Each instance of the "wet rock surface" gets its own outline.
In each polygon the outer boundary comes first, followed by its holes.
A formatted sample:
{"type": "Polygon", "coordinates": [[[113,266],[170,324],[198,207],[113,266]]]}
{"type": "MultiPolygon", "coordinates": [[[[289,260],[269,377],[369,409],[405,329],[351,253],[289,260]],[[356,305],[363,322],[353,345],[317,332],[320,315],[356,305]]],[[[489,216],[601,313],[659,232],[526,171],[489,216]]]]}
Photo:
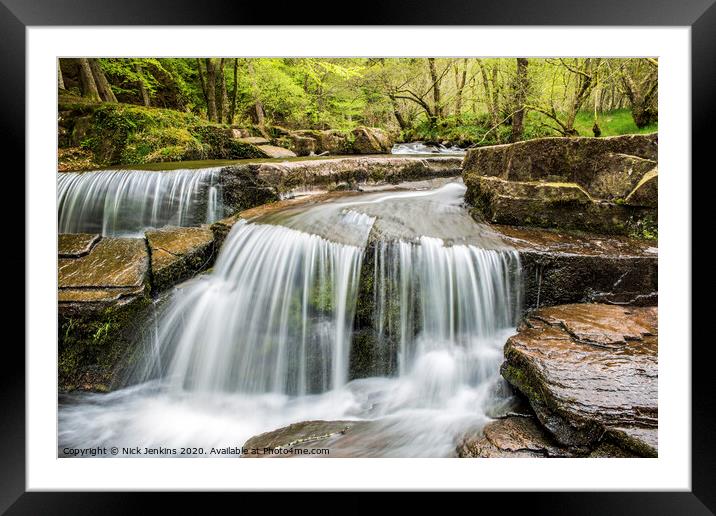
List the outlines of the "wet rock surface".
{"type": "Polygon", "coordinates": [[[317,420],[296,423],[252,437],[242,447],[250,451],[241,457],[247,458],[292,457],[299,456],[322,457],[333,457],[350,456],[341,451],[356,433],[360,434],[370,423],[365,421],[327,421],[317,420]],[[317,448],[329,449],[329,454],[304,454],[300,451],[317,448]]]}
{"type": "Polygon", "coordinates": [[[380,184],[432,178],[458,176],[461,172],[462,158],[453,156],[403,157],[365,156],[361,157],[324,158],[289,161],[279,163],[254,163],[225,167],[220,174],[224,196],[224,205],[231,214],[266,203],[279,200],[281,196],[296,190],[315,188],[323,188],[328,189],[344,183],[351,184],[380,184]]]}
{"type": "Polygon", "coordinates": [[[567,303],[601,302],[645,306],[657,305],[658,299],[658,249],[653,242],[618,236],[601,236],[563,231],[498,225],[493,225],[493,229],[505,237],[519,251],[523,275],[523,306],[526,310],[567,303]]]}
{"type": "Polygon", "coordinates": [[[108,390],[115,379],[116,367],[122,357],[132,345],[135,327],[139,322],[139,314],[149,303],[149,256],[144,239],[103,237],[83,235],[60,235],[60,255],[58,262],[59,385],[61,389],[108,390]]]}
{"type": "Polygon", "coordinates": [[[657,456],[658,401],[657,394],[658,367],[657,332],[657,307],[628,307],[599,304],[572,304],[541,309],[529,315],[505,345],[505,361],[500,369],[503,377],[526,397],[540,422],[560,445],[604,455],[611,446],[622,451],[624,455],[657,456]]]}
{"type": "Polygon", "coordinates": [[[101,239],[101,235],[96,234],[79,233],[75,234],[62,234],[58,235],[58,254],[60,258],[77,258],[89,254],[89,253],[97,242],[101,239]]]}
{"type": "Polygon", "coordinates": [[[468,458],[532,458],[555,457],[568,457],[573,455],[569,450],[557,443],[532,415],[511,415],[489,423],[476,435],[468,435],[458,444],[457,453],[459,457],[468,458]]]}
{"type": "Polygon", "coordinates": [[[473,207],[473,215],[491,223],[577,229],[610,234],[629,234],[638,232],[643,224],[655,225],[657,217],[655,197],[651,190],[656,187],[657,134],[644,135],[632,135],[604,138],[545,138],[510,144],[470,149],[465,158],[463,178],[467,187],[466,201],[473,207]],[[634,195],[636,189],[647,176],[651,180],[643,195],[634,195]]]}
{"type": "Polygon", "coordinates": [[[208,268],[213,262],[215,256],[214,249],[214,234],[208,226],[184,228],[169,226],[160,229],[147,231],[146,236],[151,255],[152,285],[155,291],[164,290],[208,268]]]}

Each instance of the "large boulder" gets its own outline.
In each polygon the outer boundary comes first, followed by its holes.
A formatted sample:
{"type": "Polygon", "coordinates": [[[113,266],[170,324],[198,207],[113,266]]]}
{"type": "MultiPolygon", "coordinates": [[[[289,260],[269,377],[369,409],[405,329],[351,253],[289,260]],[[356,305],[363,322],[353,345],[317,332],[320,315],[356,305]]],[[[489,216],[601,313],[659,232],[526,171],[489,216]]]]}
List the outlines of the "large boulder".
{"type": "Polygon", "coordinates": [[[290,148],[297,156],[307,156],[316,154],[317,144],[316,140],[312,137],[294,133],[290,134],[290,148]]]}
{"type": "Polygon", "coordinates": [[[503,377],[527,398],[540,422],[561,445],[587,453],[605,444],[639,456],[657,456],[658,396],[657,308],[590,304],[572,304],[541,309],[529,315],[505,345],[505,361],[500,369],[503,377]]]}
{"type": "Polygon", "coordinates": [[[196,227],[180,227],[166,226],[160,229],[150,230],[145,233],[151,256],[152,286],[155,291],[164,290],[210,267],[215,257],[213,232],[208,226],[196,227]]]}
{"type": "Polygon", "coordinates": [[[129,353],[136,340],[136,329],[141,327],[139,319],[150,302],[149,257],[144,239],[100,237],[99,235],[59,235],[58,280],[58,377],[60,389],[108,390],[121,372],[118,367],[123,358],[129,353]]]}
{"type": "Polygon", "coordinates": [[[483,147],[469,150],[465,158],[463,176],[467,188],[466,201],[473,206],[473,213],[476,218],[499,224],[526,225],[555,228],[585,230],[600,233],[627,234],[651,237],[657,216],[656,203],[641,202],[639,197],[631,195],[643,180],[655,174],[657,154],[657,134],[645,135],[633,135],[605,138],[544,138],[511,144],[483,147]],[[649,221],[649,231],[643,231],[644,221],[649,221]]]}
{"type": "Polygon", "coordinates": [[[377,154],[390,153],[394,143],[393,138],[385,131],[377,128],[359,127],[352,131],[354,139],[353,144],[353,151],[357,154],[377,154]]]}

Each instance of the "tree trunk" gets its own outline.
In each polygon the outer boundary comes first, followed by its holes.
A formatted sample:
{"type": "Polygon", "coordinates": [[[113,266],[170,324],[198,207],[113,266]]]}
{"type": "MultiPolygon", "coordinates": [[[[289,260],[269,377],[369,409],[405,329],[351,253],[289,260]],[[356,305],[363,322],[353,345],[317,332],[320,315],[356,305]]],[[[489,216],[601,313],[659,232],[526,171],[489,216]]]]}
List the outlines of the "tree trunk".
{"type": "Polygon", "coordinates": [[[528,85],[528,58],[517,58],[517,69],[516,73],[515,88],[513,93],[514,97],[514,106],[512,118],[512,128],[510,140],[512,142],[520,141],[523,137],[524,129],[525,103],[528,85]]]}
{"type": "Polygon", "coordinates": [[[137,82],[137,85],[139,89],[142,100],[144,106],[150,106],[150,99],[148,91],[144,83],[144,81],[139,63],[134,63],[134,69],[139,78],[137,82]]]}
{"type": "Polygon", "coordinates": [[[77,61],[80,80],[80,86],[82,97],[83,97],[95,102],[101,102],[101,98],[98,91],[90,66],[87,58],[78,58],[77,61]]]}
{"type": "Polygon", "coordinates": [[[58,84],[58,89],[63,90],[65,90],[64,80],[63,78],[59,57],[57,60],[57,64],[58,84]]]}
{"type": "Polygon", "coordinates": [[[435,58],[427,58],[432,84],[434,107],[433,113],[434,113],[435,122],[437,123],[442,117],[441,95],[440,88],[439,79],[436,68],[435,62],[435,58]]]}
{"type": "Polygon", "coordinates": [[[208,106],[208,97],[207,92],[206,85],[200,59],[196,57],[196,61],[197,67],[199,80],[204,100],[206,105],[208,106]]]}
{"type": "Polygon", "coordinates": [[[463,92],[466,82],[467,75],[468,61],[465,57],[463,70],[461,76],[459,74],[459,70],[457,66],[455,66],[456,95],[455,108],[455,119],[457,124],[460,125],[462,124],[461,114],[462,112],[462,104],[463,92]]]}
{"type": "Polygon", "coordinates": [[[408,125],[399,109],[398,104],[394,95],[389,94],[389,98],[392,106],[394,115],[396,119],[401,130],[404,130],[408,128],[408,125]]]}
{"type": "Polygon", "coordinates": [[[493,101],[498,97],[492,93],[492,88],[487,72],[487,66],[483,63],[481,59],[478,59],[478,63],[480,68],[483,87],[485,94],[485,101],[493,126],[497,126],[500,122],[497,104],[493,101]]]}
{"type": "Polygon", "coordinates": [[[88,61],[98,92],[102,100],[106,102],[118,102],[105,75],[100,66],[98,59],[94,58],[89,58],[88,61]]]}
{"type": "Polygon", "coordinates": [[[263,130],[265,118],[265,114],[263,106],[259,98],[259,90],[251,59],[247,59],[248,67],[248,71],[252,84],[252,91],[253,105],[250,114],[253,123],[263,130]]]}
{"type": "Polygon", "coordinates": [[[237,97],[238,87],[238,58],[234,58],[233,75],[233,90],[232,95],[231,106],[229,116],[229,123],[233,125],[235,117],[237,97]]]}
{"type": "Polygon", "coordinates": [[[216,91],[216,71],[215,64],[212,58],[205,58],[206,70],[206,85],[207,107],[207,113],[209,121],[217,121],[216,91]]]}
{"type": "Polygon", "coordinates": [[[228,121],[228,95],[226,85],[226,81],[224,71],[224,63],[225,59],[221,58],[219,62],[219,68],[218,72],[219,76],[220,104],[218,111],[218,120],[220,124],[224,121],[228,121]]]}

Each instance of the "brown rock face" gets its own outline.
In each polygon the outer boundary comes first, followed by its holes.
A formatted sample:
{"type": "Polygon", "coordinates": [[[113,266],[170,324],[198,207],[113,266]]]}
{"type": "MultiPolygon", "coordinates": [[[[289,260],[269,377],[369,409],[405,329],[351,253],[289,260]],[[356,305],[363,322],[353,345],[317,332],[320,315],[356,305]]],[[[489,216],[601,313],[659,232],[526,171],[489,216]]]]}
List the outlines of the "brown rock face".
{"type": "Polygon", "coordinates": [[[58,254],[60,258],[77,258],[89,254],[89,253],[97,242],[101,239],[101,235],[95,234],[78,233],[76,234],[62,234],[58,235],[58,254]]]}
{"type": "Polygon", "coordinates": [[[461,441],[457,448],[458,457],[479,458],[531,458],[554,457],[567,457],[572,455],[568,450],[558,444],[539,424],[534,417],[518,416],[509,416],[487,424],[479,436],[468,436],[461,441]]]}
{"type": "Polygon", "coordinates": [[[58,281],[58,314],[59,334],[58,381],[61,389],[107,390],[116,379],[117,367],[121,360],[129,351],[135,341],[134,332],[142,311],[149,303],[149,285],[148,281],[149,257],[144,239],[101,237],[97,235],[59,235],[58,281]]]}
{"type": "Polygon", "coordinates": [[[589,450],[594,449],[605,443],[639,456],[657,456],[658,406],[657,390],[658,368],[657,335],[657,307],[629,307],[593,304],[576,304],[540,309],[526,318],[516,335],[510,338],[505,346],[505,361],[501,368],[502,375],[527,398],[540,421],[561,445],[589,450]]]}
{"type": "Polygon", "coordinates": [[[148,268],[148,257],[145,243],[143,239],[105,237],[100,240],[88,254],[74,258],[60,258],[58,264],[58,285],[60,289],[75,288],[87,289],[98,288],[102,289],[111,288],[141,287],[145,281],[148,268]]]}
{"type": "Polygon", "coordinates": [[[170,226],[156,230],[146,231],[146,237],[151,253],[151,265],[154,289],[161,291],[204,270],[213,263],[214,255],[214,234],[208,226],[183,228],[170,226]]]}
{"type": "Polygon", "coordinates": [[[645,306],[658,304],[658,249],[648,242],[620,236],[577,235],[563,231],[509,226],[493,226],[493,228],[509,240],[511,244],[519,250],[523,275],[523,307],[528,310],[567,303],[585,303],[604,302],[645,306]]]}
{"type": "Polygon", "coordinates": [[[463,177],[467,188],[466,201],[474,207],[474,215],[487,221],[500,224],[579,229],[600,233],[625,234],[637,232],[645,220],[650,225],[655,224],[657,215],[655,198],[646,191],[644,197],[651,197],[654,202],[645,202],[632,194],[646,177],[655,174],[657,154],[657,135],[632,135],[604,138],[545,138],[510,144],[470,149],[465,157],[463,177]]]}

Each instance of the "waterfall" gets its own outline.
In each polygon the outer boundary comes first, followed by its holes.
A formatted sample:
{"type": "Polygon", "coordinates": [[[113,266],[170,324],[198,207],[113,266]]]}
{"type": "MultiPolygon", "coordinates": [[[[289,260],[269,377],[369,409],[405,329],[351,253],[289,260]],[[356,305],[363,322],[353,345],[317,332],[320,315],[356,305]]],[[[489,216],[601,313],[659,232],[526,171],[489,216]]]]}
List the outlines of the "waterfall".
{"type": "Polygon", "coordinates": [[[207,455],[209,447],[239,446],[250,437],[297,422],[317,420],[359,420],[368,425],[364,433],[351,435],[339,445],[346,456],[444,457],[453,455],[457,439],[510,409],[511,394],[499,374],[503,345],[514,329],[521,303],[519,255],[461,208],[463,185],[451,184],[435,190],[365,194],[266,213],[250,221],[238,221],[226,238],[213,270],[177,287],[159,309],[151,337],[141,349],[129,386],[108,394],[78,394],[61,403],[59,418],[61,446],[197,446],[207,455]],[[368,361],[367,374],[356,375],[356,361],[368,361]],[[374,365],[390,365],[382,371],[374,365]]]}
{"type": "Polygon", "coordinates": [[[173,390],[190,390],[206,392],[279,393],[302,395],[341,387],[347,380],[348,356],[362,248],[334,243],[314,235],[279,226],[246,223],[242,221],[230,233],[212,274],[179,291],[159,322],[158,353],[150,369],[163,375],[173,390]]]}
{"type": "Polygon", "coordinates": [[[420,237],[417,242],[377,242],[374,247],[374,303],[373,318],[378,344],[389,349],[380,356],[397,356],[397,376],[402,377],[418,376],[419,391],[425,404],[444,403],[463,385],[476,387],[493,377],[501,361],[500,348],[493,346],[497,335],[514,326],[518,316],[521,302],[519,254],[513,250],[489,250],[470,245],[446,245],[440,238],[420,237]]]}
{"type": "Polygon", "coordinates": [[[60,233],[100,233],[104,235],[136,236],[149,227],[159,227],[169,224],[177,226],[194,226],[215,221],[223,216],[219,175],[220,167],[194,170],[186,169],[169,171],[109,170],[77,173],[73,172],[57,174],[58,198],[58,221],[60,233]]]}

